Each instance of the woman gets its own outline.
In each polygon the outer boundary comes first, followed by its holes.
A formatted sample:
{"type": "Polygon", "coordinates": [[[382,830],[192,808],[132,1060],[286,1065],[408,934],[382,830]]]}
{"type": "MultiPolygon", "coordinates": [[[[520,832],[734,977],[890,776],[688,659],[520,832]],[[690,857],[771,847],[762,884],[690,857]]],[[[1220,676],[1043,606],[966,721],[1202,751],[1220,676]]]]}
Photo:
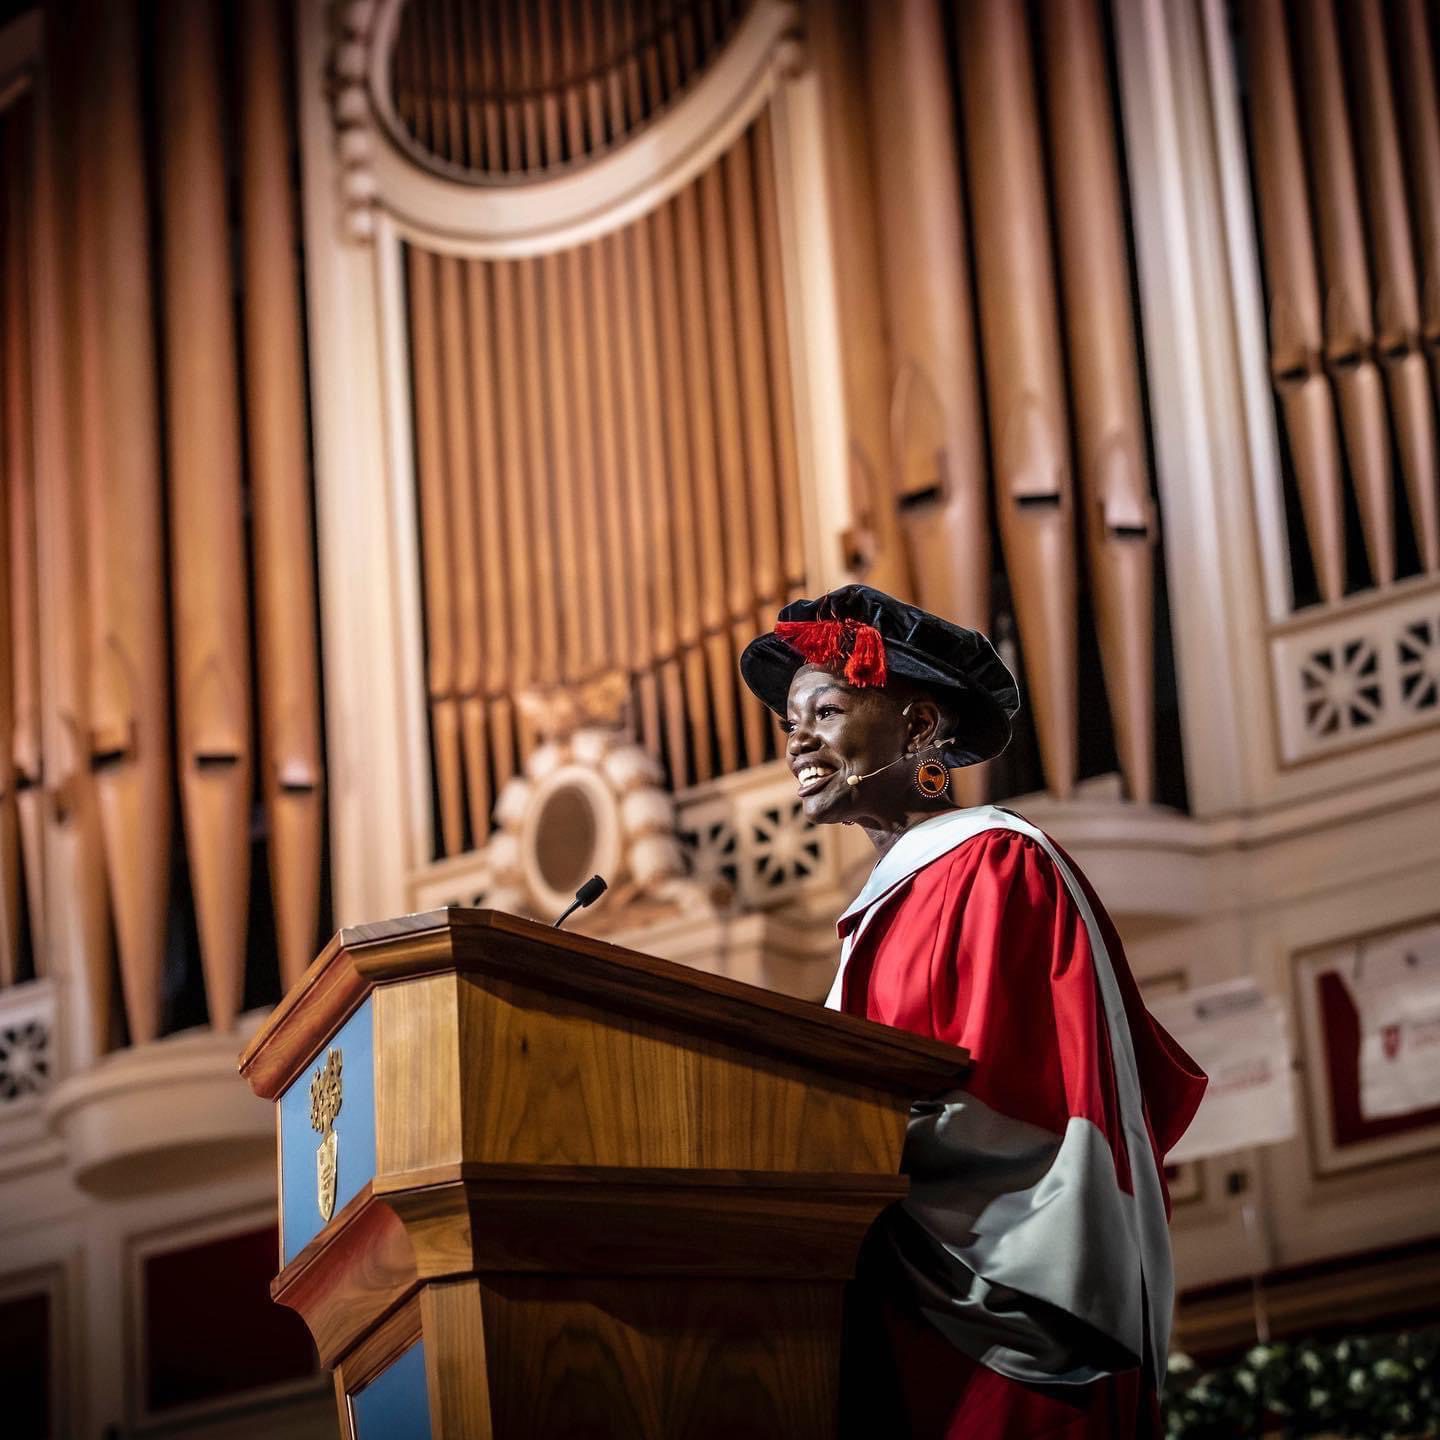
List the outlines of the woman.
{"type": "Polygon", "coordinates": [[[874,872],[839,922],[843,953],[828,1005],[966,1047],[974,1065],[964,1090],[912,1109],[904,1159],[912,1193],[872,1231],[860,1269],[847,1352],[847,1418],[854,1433],[978,1439],[1159,1435],[1156,1376],[1163,1376],[1173,1294],[1162,1158],[1194,1116],[1205,1079],[1145,1010],[1111,923],[1085,880],[1054,842],[1016,815],[996,807],[956,808],[948,769],[989,759],[1005,748],[1019,700],[1014,680],[985,637],[858,584],[785,607],[774,632],[750,643],[740,661],[744,681],[781,719],[807,820],[860,825],[878,851],[874,872]]]}

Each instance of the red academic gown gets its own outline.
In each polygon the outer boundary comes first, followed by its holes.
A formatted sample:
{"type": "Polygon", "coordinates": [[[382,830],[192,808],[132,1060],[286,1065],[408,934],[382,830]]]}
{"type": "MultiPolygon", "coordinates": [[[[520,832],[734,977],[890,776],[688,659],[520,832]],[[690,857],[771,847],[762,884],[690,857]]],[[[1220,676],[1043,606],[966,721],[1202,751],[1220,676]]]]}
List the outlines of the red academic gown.
{"type": "Polygon", "coordinates": [[[1068,856],[1009,813],[988,808],[927,822],[901,839],[839,926],[847,949],[832,1006],[967,1048],[974,1068],[955,1106],[914,1111],[905,1155],[913,1186],[879,1299],[898,1392],[914,1437],[974,1440],[1161,1435],[1153,1375],[1163,1374],[1171,1295],[1163,1157],[1191,1120],[1206,1082],[1196,1066],[1146,1012],[1110,920],[1068,856]]]}

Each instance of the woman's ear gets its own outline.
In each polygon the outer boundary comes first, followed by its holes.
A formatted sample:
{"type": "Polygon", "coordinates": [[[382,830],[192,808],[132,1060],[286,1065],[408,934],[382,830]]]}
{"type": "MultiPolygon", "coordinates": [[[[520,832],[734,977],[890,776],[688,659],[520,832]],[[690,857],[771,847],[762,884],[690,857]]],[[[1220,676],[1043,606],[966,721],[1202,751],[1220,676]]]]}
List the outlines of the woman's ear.
{"type": "Polygon", "coordinates": [[[907,722],[907,748],[917,752],[926,748],[941,736],[940,726],[943,718],[940,708],[933,700],[919,696],[907,705],[904,712],[907,722]]]}

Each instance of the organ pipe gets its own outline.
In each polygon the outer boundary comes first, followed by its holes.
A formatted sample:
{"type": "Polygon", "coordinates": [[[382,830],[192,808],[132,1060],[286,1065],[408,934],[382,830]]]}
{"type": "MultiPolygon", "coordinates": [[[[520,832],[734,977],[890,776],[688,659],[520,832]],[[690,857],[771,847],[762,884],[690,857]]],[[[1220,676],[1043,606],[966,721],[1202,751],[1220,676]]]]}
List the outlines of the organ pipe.
{"type": "Polygon", "coordinates": [[[438,282],[441,401],[443,435],[445,520],[450,537],[450,557],[452,562],[455,650],[453,675],[465,776],[465,789],[472,832],[478,844],[489,831],[490,800],[485,707],[481,689],[482,654],[481,589],[466,372],[465,302],[462,261],[451,255],[434,261],[438,282]]]}
{"type": "Polygon", "coordinates": [[[1419,293],[1382,13],[1378,0],[1359,0],[1349,8],[1359,61],[1360,131],[1376,294],[1376,337],[1387,381],[1400,461],[1420,556],[1426,570],[1440,569],[1440,496],[1437,492],[1435,417],[1431,406],[1425,363],[1419,348],[1420,316],[1419,293]]]}
{"type": "Polygon", "coordinates": [[[1332,0],[1318,0],[1306,10],[1305,23],[1299,27],[1304,53],[1312,165],[1325,292],[1325,355],[1331,366],[1339,398],[1342,430],[1369,560],[1377,585],[1388,585],[1394,578],[1393,508],[1387,423],[1382,385],[1370,354],[1375,338],[1369,291],[1369,278],[1352,144],[1347,116],[1338,36],[1332,0]]]}
{"type": "Polygon", "coordinates": [[[7,763],[17,820],[20,864],[23,873],[33,952],[38,969],[44,967],[46,955],[43,885],[43,814],[39,623],[35,478],[31,428],[30,277],[31,240],[27,183],[31,175],[27,104],[14,106],[3,127],[4,179],[3,289],[0,293],[0,377],[3,381],[3,420],[0,424],[5,484],[8,579],[6,589],[10,644],[10,730],[7,763]]]}
{"type": "MultiPolygon", "coordinates": [[[[881,248],[891,343],[890,424],[890,473],[901,504],[905,544],[918,599],[927,608],[982,631],[990,628],[990,543],[982,421],[963,207],[954,144],[954,121],[938,0],[903,0],[897,5],[873,0],[867,9],[881,248]]],[[[984,799],[984,773],[977,767],[956,773],[957,792],[970,805],[984,799]]]]}
{"type": "Polygon", "coordinates": [[[1303,519],[1322,598],[1333,603],[1345,589],[1342,476],[1338,435],[1328,380],[1320,371],[1323,342],[1320,285],[1311,238],[1312,226],[1283,0],[1255,0],[1245,11],[1251,72],[1252,122],[1263,257],[1270,294],[1271,371],[1279,394],[1300,496],[1303,519]]]}
{"type": "Polygon", "coordinates": [[[324,820],[318,645],[307,449],[300,281],[296,259],[296,219],[288,175],[290,144],[284,69],[287,36],[281,19],[290,12],[279,0],[262,0],[246,8],[241,87],[241,209],[244,267],[245,385],[253,519],[256,632],[263,681],[259,692],[262,786],[268,821],[269,874],[282,981],[288,987],[296,982],[310,961],[319,931],[324,820]]]}
{"type": "Polygon", "coordinates": [[[967,152],[971,177],[997,509],[1041,754],[1049,789],[1063,798],[1073,789],[1077,761],[1076,586],[1068,427],[1057,339],[1060,332],[1050,260],[1041,140],[1025,11],[1008,0],[974,0],[960,8],[960,56],[967,152]]]}
{"type": "Polygon", "coordinates": [[[1131,798],[1149,804],[1153,790],[1153,554],[1155,518],[1146,465],[1139,364],[1131,316],[1129,267],[1123,223],[1124,214],[1100,13],[1096,0],[1047,0],[1041,15],[1051,101],[1049,116],[1054,180],[1088,570],[1102,664],[1121,767],[1131,798]]]}
{"type": "Polygon", "coordinates": [[[456,620],[454,602],[452,542],[454,538],[448,512],[437,315],[436,258],[411,246],[407,251],[414,387],[415,425],[427,641],[427,682],[443,853],[458,854],[463,842],[463,790],[459,709],[455,689],[456,620]]]}
{"type": "MultiPolygon", "coordinates": [[[[38,615],[45,679],[52,698],[51,717],[43,734],[47,896],[66,895],[65,907],[52,907],[47,935],[59,974],[68,980],[66,1018],[73,1031],[71,1062],[83,1065],[109,1049],[113,1005],[110,977],[111,931],[97,800],[89,762],[85,531],[77,456],[73,452],[75,379],[72,280],[77,271],[73,195],[76,141],[72,125],[78,109],[68,64],[73,64],[74,48],[58,44],[46,102],[37,112],[35,129],[31,293],[34,346],[32,365],[37,554],[36,573],[47,576],[47,607],[38,615]]],[[[52,37],[66,37],[72,15],[61,7],[52,37]]]]}
{"type": "Polygon", "coordinates": [[[80,468],[86,503],[89,618],[89,750],[98,798],[125,1007],[132,1044],[147,1044],[159,1035],[172,834],[169,704],[156,361],[153,342],[144,161],[134,11],[124,3],[104,7],[96,18],[104,31],[85,52],[91,57],[89,133],[80,149],[77,231],[82,268],[78,312],[81,385],[80,468]]]}
{"type": "Polygon", "coordinates": [[[232,283],[220,113],[219,10],[212,0],[166,0],[161,19],[162,169],[167,406],[180,786],[211,1025],[220,1031],[231,1029],[243,999],[252,783],[249,623],[246,586],[232,283]]]}

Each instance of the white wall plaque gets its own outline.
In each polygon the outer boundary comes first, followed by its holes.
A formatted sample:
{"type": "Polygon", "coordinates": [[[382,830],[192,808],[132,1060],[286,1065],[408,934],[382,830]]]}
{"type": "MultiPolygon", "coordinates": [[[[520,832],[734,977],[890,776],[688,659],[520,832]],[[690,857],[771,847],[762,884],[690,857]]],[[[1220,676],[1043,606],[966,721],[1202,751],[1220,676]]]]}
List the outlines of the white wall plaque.
{"type": "Polygon", "coordinates": [[[1278,998],[1267,996],[1252,978],[1242,978],[1148,1001],[1149,1010],[1210,1077],[1206,1093],[1192,1125],[1166,1159],[1174,1164],[1249,1147],[1276,1143],[1293,1138],[1296,1128],[1292,1053],[1284,1006],[1278,998]]]}

